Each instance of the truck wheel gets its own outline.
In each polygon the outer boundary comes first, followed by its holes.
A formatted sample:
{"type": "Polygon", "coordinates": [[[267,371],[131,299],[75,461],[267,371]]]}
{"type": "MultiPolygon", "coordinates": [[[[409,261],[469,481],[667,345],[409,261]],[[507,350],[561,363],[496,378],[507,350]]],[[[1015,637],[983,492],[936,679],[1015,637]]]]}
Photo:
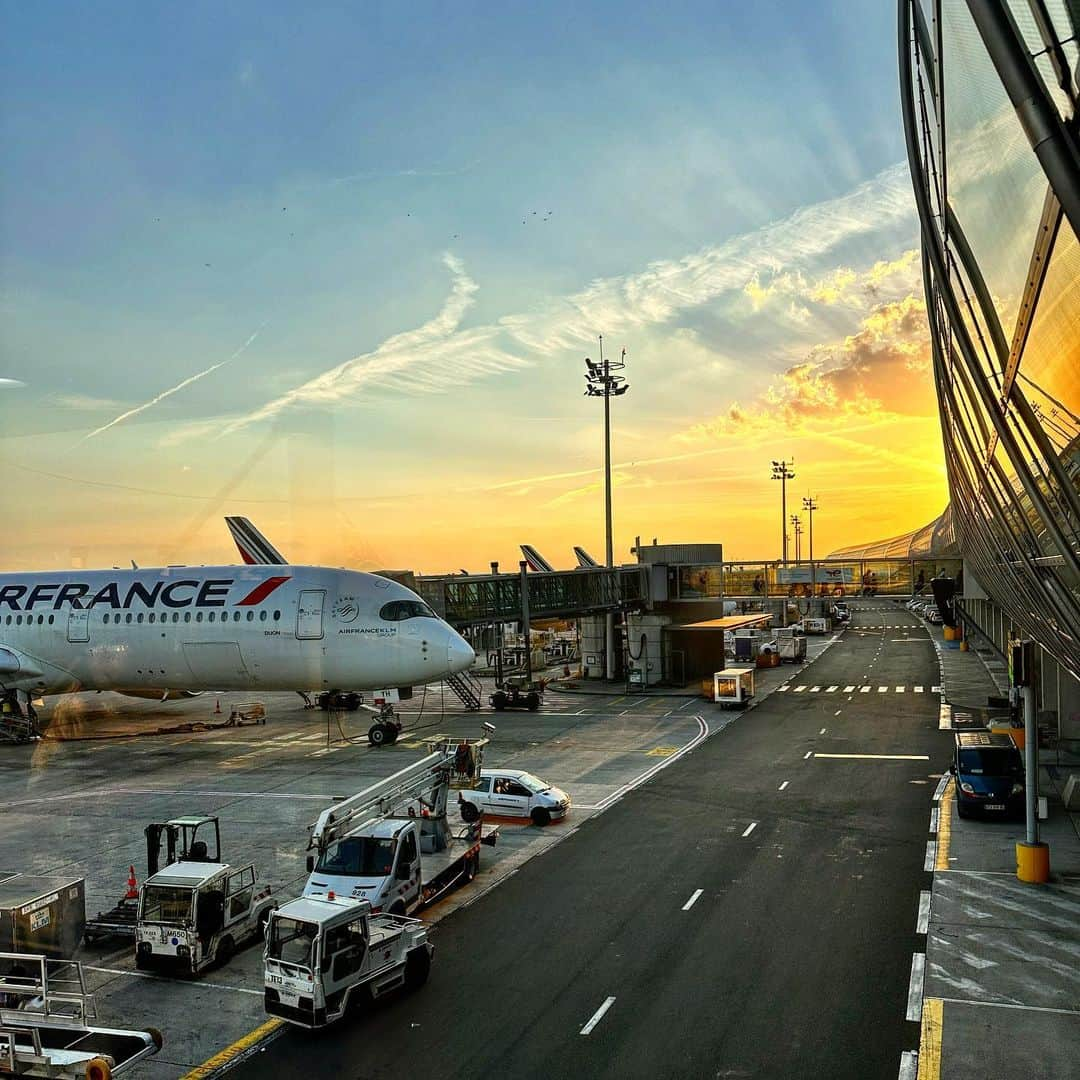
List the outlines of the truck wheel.
{"type": "Polygon", "coordinates": [[[476,805],[464,799],[460,805],[461,816],[463,821],[470,824],[476,821],[480,816],[480,812],[476,805]]]}
{"type": "Polygon", "coordinates": [[[386,739],[386,743],[390,745],[396,743],[399,733],[397,728],[390,726],[385,726],[386,739]]]}
{"type": "Polygon", "coordinates": [[[506,694],[500,691],[494,694],[491,700],[493,708],[497,711],[503,711],[506,707],[508,699],[506,694]]]}
{"type": "Polygon", "coordinates": [[[345,708],[349,711],[355,711],[358,709],[360,702],[360,698],[358,694],[354,693],[349,693],[345,699],[345,708]]]}
{"type": "Polygon", "coordinates": [[[382,746],[386,740],[386,730],[382,724],[376,723],[369,729],[368,736],[370,745],[377,747],[382,746]]]}
{"type": "Polygon", "coordinates": [[[235,951],[235,945],[232,937],[227,935],[221,939],[218,945],[215,958],[216,965],[220,967],[226,964],[233,955],[235,951]]]}
{"type": "Polygon", "coordinates": [[[540,704],[540,699],[538,694],[534,692],[530,692],[525,699],[527,707],[531,712],[537,710],[540,704]]]}
{"type": "Polygon", "coordinates": [[[537,807],[532,811],[531,816],[533,823],[541,827],[548,825],[551,820],[550,812],[545,808],[541,807],[537,807]]]}
{"type": "Polygon", "coordinates": [[[426,982],[430,972],[431,962],[430,956],[426,947],[411,950],[407,955],[404,981],[406,989],[410,991],[416,990],[426,982]]]}

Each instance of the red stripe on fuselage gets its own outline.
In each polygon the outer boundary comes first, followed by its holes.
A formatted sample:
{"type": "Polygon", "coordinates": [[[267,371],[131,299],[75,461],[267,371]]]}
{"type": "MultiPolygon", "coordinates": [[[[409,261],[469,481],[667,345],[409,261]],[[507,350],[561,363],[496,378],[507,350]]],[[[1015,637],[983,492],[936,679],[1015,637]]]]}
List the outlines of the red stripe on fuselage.
{"type": "Polygon", "coordinates": [[[238,602],[238,606],[249,606],[259,604],[284,583],[290,580],[290,576],[276,576],[267,579],[261,583],[244,598],[238,602]]]}

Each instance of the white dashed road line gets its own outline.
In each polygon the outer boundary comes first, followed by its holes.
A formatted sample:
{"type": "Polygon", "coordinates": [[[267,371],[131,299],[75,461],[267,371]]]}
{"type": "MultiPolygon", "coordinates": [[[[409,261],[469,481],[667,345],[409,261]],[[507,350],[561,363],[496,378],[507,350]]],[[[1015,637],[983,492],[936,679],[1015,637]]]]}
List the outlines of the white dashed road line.
{"type": "Polygon", "coordinates": [[[784,791],[789,784],[791,782],[786,780],[779,785],[778,791],[784,791]]]}
{"type": "Polygon", "coordinates": [[[757,821],[749,823],[751,824],[746,828],[742,834],[742,838],[746,838],[756,829],[757,821]]]}
{"type": "Polygon", "coordinates": [[[609,996],[581,1030],[579,1034],[583,1036],[588,1036],[594,1029],[614,1003],[616,999],[614,996],[609,996]]]}
{"type": "Polygon", "coordinates": [[[687,911],[691,909],[703,893],[703,889],[698,888],[690,897],[682,907],[681,911],[687,911]]]}
{"type": "Polygon", "coordinates": [[[907,1002],[906,1019],[913,1022],[921,1022],[924,977],[925,967],[925,954],[921,953],[913,954],[907,1002]]]}
{"type": "Polygon", "coordinates": [[[916,933],[920,935],[926,935],[928,931],[931,908],[931,892],[924,890],[920,892],[919,906],[916,925],[916,933]]]}

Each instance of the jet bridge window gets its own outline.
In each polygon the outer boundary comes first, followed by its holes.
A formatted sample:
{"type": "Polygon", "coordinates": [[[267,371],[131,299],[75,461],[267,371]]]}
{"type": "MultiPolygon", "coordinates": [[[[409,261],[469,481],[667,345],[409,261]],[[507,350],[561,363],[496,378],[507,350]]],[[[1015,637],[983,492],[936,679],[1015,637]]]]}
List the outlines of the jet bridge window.
{"type": "Polygon", "coordinates": [[[410,600],[397,600],[386,603],[380,610],[380,618],[386,621],[401,621],[416,617],[437,618],[433,610],[423,602],[410,600]]]}

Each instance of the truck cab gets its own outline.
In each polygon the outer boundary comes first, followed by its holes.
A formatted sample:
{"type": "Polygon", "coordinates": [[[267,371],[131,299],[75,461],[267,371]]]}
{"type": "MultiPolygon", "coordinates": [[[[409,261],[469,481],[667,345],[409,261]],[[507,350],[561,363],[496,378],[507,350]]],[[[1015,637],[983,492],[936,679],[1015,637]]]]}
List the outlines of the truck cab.
{"type": "Polygon", "coordinates": [[[167,866],[145,880],[140,890],[136,932],[136,966],[141,969],[156,966],[173,967],[194,975],[215,962],[223,963],[241,946],[259,934],[273,904],[270,887],[256,885],[256,870],[252,863],[236,866],[220,863],[181,861],[167,866]]]}
{"type": "Polygon", "coordinates": [[[385,818],[369,822],[354,833],[345,836],[330,844],[315,863],[304,890],[304,896],[324,896],[329,893],[368,902],[374,912],[387,911],[402,915],[418,906],[421,898],[420,836],[417,822],[407,819],[385,818]]]}
{"type": "Polygon", "coordinates": [[[356,996],[377,997],[399,987],[414,989],[426,982],[433,950],[423,924],[415,919],[373,913],[368,902],[337,896],[332,892],[322,897],[301,897],[272,912],[267,925],[264,958],[264,1002],[267,1013],[308,1029],[321,1028],[341,1018],[356,996]]]}

